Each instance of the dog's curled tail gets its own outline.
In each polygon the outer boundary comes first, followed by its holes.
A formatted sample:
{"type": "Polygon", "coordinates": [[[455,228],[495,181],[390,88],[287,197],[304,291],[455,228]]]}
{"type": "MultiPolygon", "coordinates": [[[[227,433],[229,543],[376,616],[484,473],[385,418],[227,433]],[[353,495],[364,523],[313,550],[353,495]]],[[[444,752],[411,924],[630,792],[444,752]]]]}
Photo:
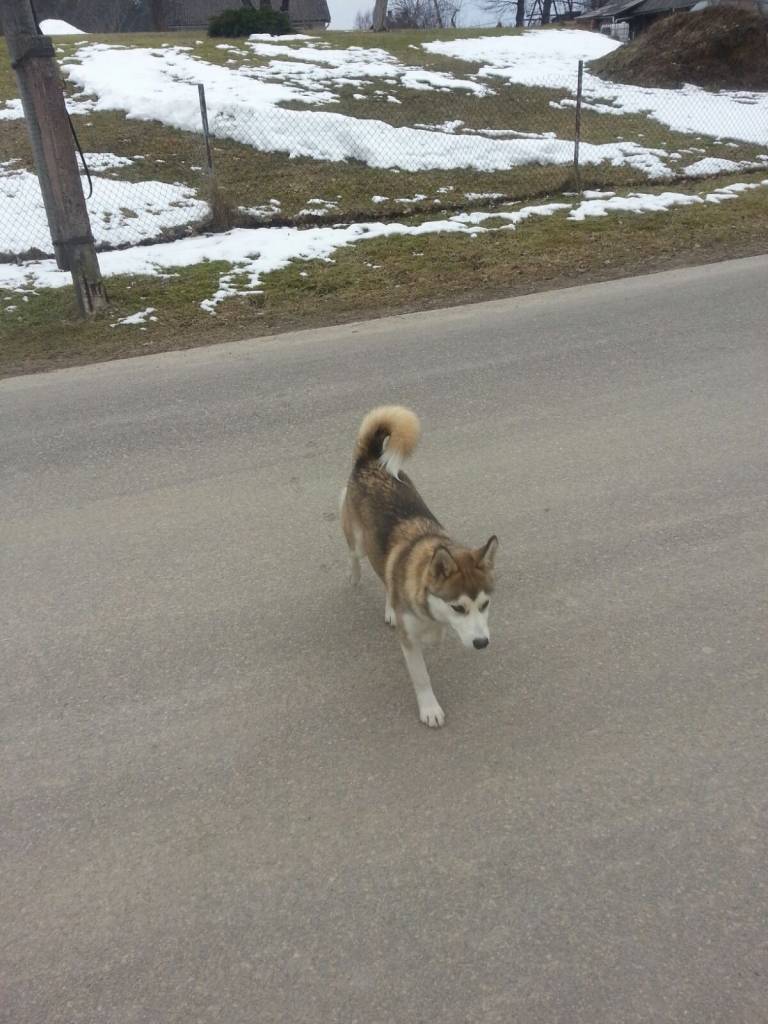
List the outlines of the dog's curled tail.
{"type": "Polygon", "coordinates": [[[373,410],[366,415],[362,422],[358,432],[355,455],[358,460],[370,460],[377,459],[385,470],[397,479],[403,463],[415,450],[421,434],[419,418],[409,409],[399,406],[383,406],[373,410]]]}

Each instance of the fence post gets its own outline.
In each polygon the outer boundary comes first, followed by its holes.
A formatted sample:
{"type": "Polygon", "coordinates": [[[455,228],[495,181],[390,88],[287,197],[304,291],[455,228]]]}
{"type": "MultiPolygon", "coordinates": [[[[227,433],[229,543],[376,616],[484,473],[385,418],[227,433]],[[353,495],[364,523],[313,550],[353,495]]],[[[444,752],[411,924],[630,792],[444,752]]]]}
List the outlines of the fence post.
{"type": "Polygon", "coordinates": [[[581,193],[581,184],[579,159],[581,128],[581,119],[583,76],[583,70],[584,64],[583,60],[579,60],[578,67],[575,124],[574,159],[574,171],[576,190],[581,193]]]}
{"type": "Polygon", "coordinates": [[[207,170],[208,175],[213,176],[213,160],[210,140],[205,89],[203,83],[197,83],[198,92],[203,134],[205,142],[207,170]]]}
{"type": "Polygon", "coordinates": [[[197,84],[203,134],[206,154],[207,195],[210,212],[208,226],[210,230],[225,231],[231,228],[236,219],[236,213],[227,199],[220,191],[218,181],[216,176],[210,136],[205,89],[202,83],[197,84]]]}

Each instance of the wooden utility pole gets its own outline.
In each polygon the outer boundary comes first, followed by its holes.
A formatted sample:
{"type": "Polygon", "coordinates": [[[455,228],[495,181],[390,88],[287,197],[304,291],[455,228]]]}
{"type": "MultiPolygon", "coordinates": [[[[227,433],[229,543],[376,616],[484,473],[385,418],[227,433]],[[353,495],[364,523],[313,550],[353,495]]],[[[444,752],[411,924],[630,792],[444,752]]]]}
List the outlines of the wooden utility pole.
{"type": "Polygon", "coordinates": [[[107,298],[101,275],[82,187],[73,137],[66,109],[62,84],[51,40],[39,32],[29,0],[0,0],[0,15],[12,66],[15,72],[58,267],[71,272],[79,309],[82,315],[90,315],[107,306],[107,298]]]}

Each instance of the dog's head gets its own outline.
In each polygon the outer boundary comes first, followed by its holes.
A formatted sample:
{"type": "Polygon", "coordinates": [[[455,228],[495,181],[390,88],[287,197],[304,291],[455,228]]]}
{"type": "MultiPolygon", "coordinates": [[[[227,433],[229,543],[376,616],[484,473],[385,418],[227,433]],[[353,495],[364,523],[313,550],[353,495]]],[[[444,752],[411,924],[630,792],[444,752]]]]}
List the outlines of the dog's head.
{"type": "Polygon", "coordinates": [[[488,646],[490,639],[488,620],[491,597],[494,586],[494,561],[498,546],[498,537],[492,536],[481,548],[465,549],[439,545],[435,550],[428,568],[427,589],[430,613],[435,620],[452,627],[464,645],[469,648],[482,649],[488,646]]]}

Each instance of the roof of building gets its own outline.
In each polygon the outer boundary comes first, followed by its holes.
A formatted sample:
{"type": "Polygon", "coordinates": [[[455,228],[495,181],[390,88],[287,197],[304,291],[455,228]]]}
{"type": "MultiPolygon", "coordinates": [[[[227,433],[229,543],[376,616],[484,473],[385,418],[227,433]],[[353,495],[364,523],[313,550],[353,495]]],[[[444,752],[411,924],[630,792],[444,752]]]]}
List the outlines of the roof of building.
{"type": "Polygon", "coordinates": [[[669,11],[682,10],[689,9],[694,6],[697,0],[644,0],[641,4],[633,10],[633,14],[640,14],[663,13],[669,11]]]}
{"type": "Polygon", "coordinates": [[[579,15],[576,20],[588,20],[601,19],[611,17],[615,17],[638,6],[644,0],[612,0],[614,1],[579,15]]]}
{"type": "Polygon", "coordinates": [[[607,18],[619,18],[627,16],[637,16],[679,10],[691,9],[698,0],[613,0],[615,1],[580,15],[577,20],[599,20],[607,18]]]}

